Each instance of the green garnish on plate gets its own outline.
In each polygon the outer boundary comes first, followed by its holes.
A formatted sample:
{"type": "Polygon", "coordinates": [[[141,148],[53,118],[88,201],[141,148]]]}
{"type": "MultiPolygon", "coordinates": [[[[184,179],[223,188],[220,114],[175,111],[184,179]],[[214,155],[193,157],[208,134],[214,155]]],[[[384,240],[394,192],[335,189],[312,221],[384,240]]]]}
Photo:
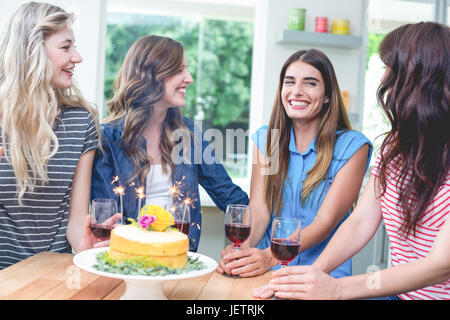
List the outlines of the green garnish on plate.
{"type": "Polygon", "coordinates": [[[188,262],[186,266],[182,268],[170,268],[155,261],[150,261],[146,259],[138,257],[118,262],[117,262],[110,258],[108,252],[104,251],[96,255],[97,264],[93,266],[96,270],[106,272],[125,275],[152,276],[161,276],[181,274],[193,271],[201,270],[206,268],[205,264],[197,258],[192,258],[188,256],[188,262]]]}

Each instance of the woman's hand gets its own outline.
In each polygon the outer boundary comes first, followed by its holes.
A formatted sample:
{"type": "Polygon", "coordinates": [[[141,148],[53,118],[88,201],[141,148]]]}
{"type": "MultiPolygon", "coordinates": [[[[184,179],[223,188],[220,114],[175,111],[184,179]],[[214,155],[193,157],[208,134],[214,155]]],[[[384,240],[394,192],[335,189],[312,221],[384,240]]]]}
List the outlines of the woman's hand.
{"type": "Polygon", "coordinates": [[[249,277],[261,275],[278,263],[272,256],[270,250],[262,250],[255,248],[242,248],[239,250],[233,250],[231,246],[227,246],[222,252],[222,258],[219,263],[217,271],[221,273],[226,273],[243,277],[249,277]]]}
{"type": "MultiPolygon", "coordinates": [[[[109,240],[103,241],[99,240],[92,232],[90,228],[90,217],[91,216],[87,215],[84,223],[82,235],[80,245],[80,251],[82,251],[93,248],[107,247],[109,244],[109,240]]],[[[109,224],[113,226],[122,220],[122,214],[116,214],[110,218],[105,224],[109,224]]]]}
{"type": "Polygon", "coordinates": [[[312,300],[317,299],[326,300],[339,298],[339,291],[338,280],[333,278],[329,275],[312,266],[291,266],[293,267],[282,268],[273,272],[271,281],[265,286],[254,290],[253,295],[257,298],[261,298],[265,299],[273,295],[279,298],[286,299],[297,299],[312,300]]]}

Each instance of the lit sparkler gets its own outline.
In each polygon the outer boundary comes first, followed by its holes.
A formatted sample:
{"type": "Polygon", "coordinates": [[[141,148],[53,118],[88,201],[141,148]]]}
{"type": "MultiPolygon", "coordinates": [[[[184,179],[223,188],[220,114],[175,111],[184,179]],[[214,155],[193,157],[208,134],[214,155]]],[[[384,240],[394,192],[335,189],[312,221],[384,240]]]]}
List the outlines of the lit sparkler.
{"type": "Polygon", "coordinates": [[[142,199],[144,199],[145,198],[144,189],[143,187],[138,187],[140,188],[136,188],[136,192],[138,200],[138,214],[139,216],[139,212],[141,208],[141,203],[142,199]]]}
{"type": "Polygon", "coordinates": [[[121,213],[123,216],[123,197],[125,190],[121,185],[119,185],[113,189],[113,191],[116,195],[118,194],[120,198],[120,203],[121,213]]]}
{"type": "Polygon", "coordinates": [[[117,176],[116,175],[111,183],[112,184],[116,183],[115,182],[119,181],[119,177],[117,176]]]}

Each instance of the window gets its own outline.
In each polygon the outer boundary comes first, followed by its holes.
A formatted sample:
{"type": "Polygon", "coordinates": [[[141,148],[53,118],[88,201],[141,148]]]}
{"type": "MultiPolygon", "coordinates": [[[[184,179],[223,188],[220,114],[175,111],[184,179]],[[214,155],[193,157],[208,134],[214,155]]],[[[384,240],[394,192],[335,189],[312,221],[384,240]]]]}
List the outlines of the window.
{"type": "MultiPolygon", "coordinates": [[[[186,107],[183,108],[183,115],[197,121],[204,133],[209,131],[212,141],[217,137],[217,132],[221,133],[223,149],[215,151],[232,178],[245,178],[247,173],[249,114],[251,91],[252,57],[253,45],[253,19],[238,19],[223,15],[200,14],[198,10],[177,15],[176,11],[157,11],[158,4],[146,5],[146,1],[133,1],[140,6],[130,8],[124,0],[121,7],[116,4],[123,2],[115,0],[108,6],[104,97],[106,101],[113,96],[112,84],[130,46],[139,38],[151,34],[171,37],[183,44],[191,73],[195,82],[188,87],[186,107]]],[[[105,108],[103,116],[107,115],[105,108]]]]}
{"type": "Polygon", "coordinates": [[[373,143],[374,149],[371,164],[373,164],[378,154],[385,133],[390,129],[390,125],[376,99],[376,93],[382,76],[384,72],[384,66],[379,57],[378,50],[379,45],[384,37],[387,33],[404,24],[409,23],[416,23],[422,21],[429,21],[434,20],[433,11],[433,2],[424,0],[420,1],[390,0],[370,0],[369,4],[368,23],[367,58],[367,64],[365,86],[363,132],[373,143]]]}

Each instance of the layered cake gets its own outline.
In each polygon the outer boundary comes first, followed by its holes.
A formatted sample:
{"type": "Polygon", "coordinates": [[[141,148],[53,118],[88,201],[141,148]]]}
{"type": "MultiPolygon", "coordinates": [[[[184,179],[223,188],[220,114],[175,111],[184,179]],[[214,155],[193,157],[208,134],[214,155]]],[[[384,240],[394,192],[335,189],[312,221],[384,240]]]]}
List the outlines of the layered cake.
{"type": "Polygon", "coordinates": [[[122,261],[137,257],[141,257],[172,268],[182,268],[188,263],[187,253],[189,249],[189,241],[187,236],[177,230],[171,229],[160,231],[147,230],[135,225],[124,225],[113,228],[110,239],[109,254],[110,258],[116,261],[122,261]]]}

